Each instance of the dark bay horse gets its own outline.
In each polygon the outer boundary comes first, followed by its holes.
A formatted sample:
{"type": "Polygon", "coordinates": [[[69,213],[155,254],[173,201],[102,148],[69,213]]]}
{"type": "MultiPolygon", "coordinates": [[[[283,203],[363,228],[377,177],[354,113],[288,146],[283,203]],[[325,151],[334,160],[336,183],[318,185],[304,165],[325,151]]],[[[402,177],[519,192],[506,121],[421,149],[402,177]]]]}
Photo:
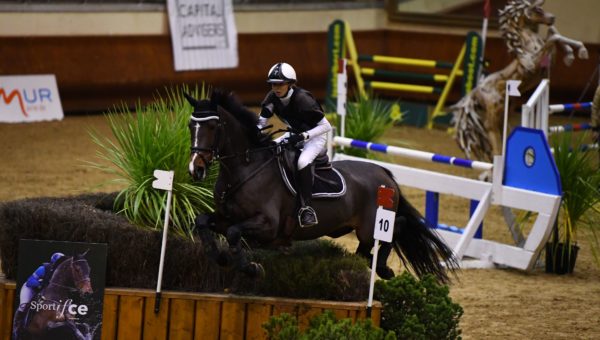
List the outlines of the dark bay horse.
{"type": "MultiPolygon", "coordinates": [[[[333,167],[345,177],[346,191],[341,197],[314,199],[313,204],[319,218],[318,226],[299,228],[296,217],[296,202],[294,196],[286,186],[280,172],[278,159],[286,148],[275,143],[269,138],[265,141],[257,127],[257,115],[243,106],[233,94],[215,90],[209,100],[197,100],[185,94],[194,109],[189,124],[191,135],[191,159],[188,170],[195,180],[204,180],[211,162],[218,161],[220,166],[214,193],[216,209],[213,216],[202,215],[197,220],[197,228],[206,230],[207,226],[216,232],[226,236],[230,254],[239,254],[241,237],[246,241],[264,247],[288,246],[292,240],[307,240],[327,236],[337,238],[355,230],[359,242],[358,253],[368,258],[374,245],[373,231],[377,207],[377,188],[383,185],[394,190],[394,201],[397,202],[395,227],[392,244],[384,242],[379,249],[376,270],[379,276],[386,279],[393,277],[394,273],[387,265],[387,259],[393,247],[405,266],[413,271],[419,277],[431,272],[440,282],[448,282],[447,268],[452,271],[458,267],[452,252],[447,246],[427,224],[421,215],[404,197],[390,172],[380,166],[365,162],[348,161],[332,162],[333,167]]],[[[241,260],[238,264],[240,269],[251,273],[257,269],[257,264],[241,260]]]]}
{"type": "Polygon", "coordinates": [[[91,339],[93,334],[86,326],[77,325],[73,320],[76,316],[73,312],[73,308],[69,308],[72,301],[73,293],[84,294],[89,294],[93,293],[90,277],[90,267],[83,253],[65,258],[55,269],[49,282],[41,291],[39,295],[29,303],[29,312],[26,316],[27,320],[24,324],[24,331],[19,339],[26,339],[33,338],[40,339],[49,338],[80,339],[91,339]]]}

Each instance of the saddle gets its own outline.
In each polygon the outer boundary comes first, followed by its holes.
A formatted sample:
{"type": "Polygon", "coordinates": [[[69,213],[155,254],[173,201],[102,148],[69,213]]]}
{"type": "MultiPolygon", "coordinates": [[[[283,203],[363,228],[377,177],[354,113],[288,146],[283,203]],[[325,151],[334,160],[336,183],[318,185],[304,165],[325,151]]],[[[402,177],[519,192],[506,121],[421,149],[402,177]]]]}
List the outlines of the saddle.
{"type": "MultiPolygon", "coordinates": [[[[314,180],[312,188],[312,198],[334,198],[343,196],[346,191],[346,183],[344,178],[340,172],[333,167],[326,152],[318,156],[313,163],[314,165],[314,180]]],[[[297,193],[294,185],[295,181],[296,163],[301,151],[296,148],[289,148],[283,148],[278,153],[277,162],[279,167],[282,179],[289,191],[295,196],[297,193]]]]}

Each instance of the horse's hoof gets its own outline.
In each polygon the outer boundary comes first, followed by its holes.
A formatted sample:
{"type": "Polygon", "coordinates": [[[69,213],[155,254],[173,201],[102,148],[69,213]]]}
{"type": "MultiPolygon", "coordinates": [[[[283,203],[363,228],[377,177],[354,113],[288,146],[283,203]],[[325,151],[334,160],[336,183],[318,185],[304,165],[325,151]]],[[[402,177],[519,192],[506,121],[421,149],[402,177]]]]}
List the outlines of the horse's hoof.
{"type": "Polygon", "coordinates": [[[390,268],[387,266],[380,266],[376,268],[376,272],[379,277],[385,280],[388,280],[394,277],[395,275],[394,271],[390,268]]]}

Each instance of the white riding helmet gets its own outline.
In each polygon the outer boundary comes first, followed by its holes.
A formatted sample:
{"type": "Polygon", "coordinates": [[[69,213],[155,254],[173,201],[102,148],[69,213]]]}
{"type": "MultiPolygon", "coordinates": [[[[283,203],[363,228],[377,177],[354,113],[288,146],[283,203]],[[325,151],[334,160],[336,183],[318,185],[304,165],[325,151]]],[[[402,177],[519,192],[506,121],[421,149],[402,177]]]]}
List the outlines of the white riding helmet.
{"type": "Polygon", "coordinates": [[[270,83],[293,83],[297,81],[295,69],[288,63],[277,63],[271,67],[268,73],[268,77],[267,82],[270,83]]]}
{"type": "Polygon", "coordinates": [[[55,263],[56,262],[60,259],[65,256],[64,254],[60,252],[55,252],[57,253],[52,254],[51,259],[51,263],[55,263]]]}

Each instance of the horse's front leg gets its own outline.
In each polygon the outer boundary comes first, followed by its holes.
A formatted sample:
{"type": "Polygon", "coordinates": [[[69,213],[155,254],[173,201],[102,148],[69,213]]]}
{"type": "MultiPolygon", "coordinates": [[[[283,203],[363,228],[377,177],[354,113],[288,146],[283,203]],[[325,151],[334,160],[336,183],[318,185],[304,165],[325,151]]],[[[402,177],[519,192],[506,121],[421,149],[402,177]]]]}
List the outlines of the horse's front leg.
{"type": "Polygon", "coordinates": [[[260,264],[249,260],[247,254],[243,251],[241,240],[243,236],[245,239],[258,241],[262,244],[267,244],[271,242],[276,238],[277,230],[275,225],[262,213],[240,223],[232,225],[228,228],[225,236],[229,247],[229,255],[228,259],[233,266],[243,272],[251,276],[255,276],[264,274],[264,270],[260,264]]]}

